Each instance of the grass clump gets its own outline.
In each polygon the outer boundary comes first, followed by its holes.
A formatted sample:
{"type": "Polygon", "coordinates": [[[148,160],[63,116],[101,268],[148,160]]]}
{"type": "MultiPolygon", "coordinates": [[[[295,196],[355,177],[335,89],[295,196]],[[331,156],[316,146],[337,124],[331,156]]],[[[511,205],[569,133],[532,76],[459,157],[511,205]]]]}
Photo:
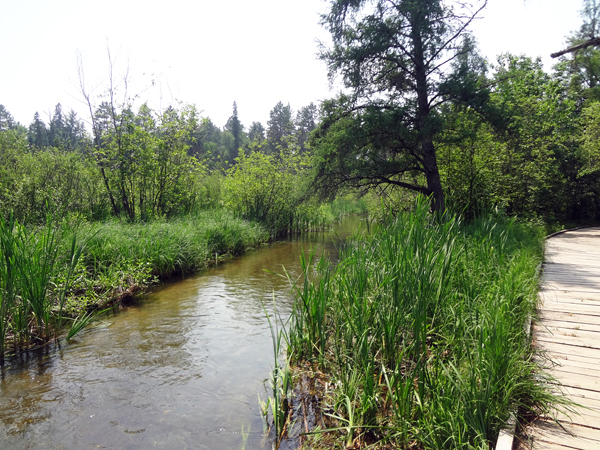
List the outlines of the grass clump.
{"type": "Polygon", "coordinates": [[[63,331],[65,324],[70,323],[69,338],[89,324],[95,316],[95,312],[108,305],[130,300],[157,280],[192,272],[227,254],[238,255],[246,249],[268,241],[269,233],[260,225],[236,218],[230,213],[219,211],[206,211],[189,217],[143,224],[129,224],[114,221],[101,225],[65,220],[59,223],[49,219],[44,227],[27,228],[11,217],[4,219],[0,214],[0,358],[10,347],[14,350],[46,342],[63,331]]]}
{"type": "MultiPolygon", "coordinates": [[[[248,248],[257,246],[268,241],[269,233],[258,224],[235,218],[228,212],[218,210],[202,212],[191,216],[171,220],[137,224],[124,224],[120,222],[110,222],[97,229],[88,241],[77,270],[77,280],[74,286],[75,296],[69,300],[69,309],[75,311],[93,307],[101,307],[110,302],[127,300],[133,297],[155,281],[193,272],[226,255],[238,255],[248,248]]],[[[90,231],[97,227],[90,225],[90,231]]]]}
{"type": "Polygon", "coordinates": [[[304,277],[295,287],[299,299],[290,320],[288,356],[296,366],[310,362],[328,379],[325,395],[329,403],[321,408],[335,440],[347,448],[359,448],[369,443],[396,448],[456,449],[489,448],[515,408],[548,408],[552,398],[543,385],[543,376],[531,360],[530,339],[523,327],[537,303],[538,268],[542,260],[543,230],[498,217],[485,217],[464,225],[452,215],[435,222],[424,203],[418,203],[413,213],[398,216],[371,233],[356,236],[341,251],[341,262],[334,268],[323,259],[315,266],[311,255],[303,261],[304,277]]]}

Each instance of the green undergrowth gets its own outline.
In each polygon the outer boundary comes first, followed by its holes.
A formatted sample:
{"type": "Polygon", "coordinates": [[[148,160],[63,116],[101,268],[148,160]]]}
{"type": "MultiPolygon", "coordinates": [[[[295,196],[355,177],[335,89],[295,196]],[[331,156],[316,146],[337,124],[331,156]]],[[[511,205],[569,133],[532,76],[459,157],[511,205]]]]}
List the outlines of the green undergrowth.
{"type": "Polygon", "coordinates": [[[104,303],[130,299],[158,279],[162,280],[194,272],[216,260],[228,255],[240,255],[248,248],[256,247],[269,240],[269,233],[258,224],[235,218],[227,211],[215,210],[167,221],[156,221],[144,224],[124,224],[117,221],[101,225],[89,225],[84,232],[90,234],[76,271],[77,278],[72,290],[75,294],[67,301],[67,309],[74,312],[95,305],[100,306],[104,303]]]}
{"type": "Polygon", "coordinates": [[[71,331],[81,328],[93,318],[90,314],[106,306],[128,301],[158,280],[190,273],[229,255],[238,255],[250,247],[256,247],[269,240],[269,233],[261,225],[234,218],[230,212],[216,210],[203,212],[177,219],[139,224],[132,224],[115,221],[102,224],[83,223],[66,219],[58,223],[49,219],[45,226],[25,227],[13,219],[0,220],[0,356],[9,348],[14,350],[46,342],[60,333],[71,323],[71,331]]]}
{"type": "Polygon", "coordinates": [[[308,435],[303,448],[361,448],[374,444],[378,448],[443,449],[489,449],[512,411],[547,411],[555,400],[545,387],[544,377],[532,360],[530,340],[524,326],[537,305],[538,269],[543,257],[543,228],[489,215],[464,225],[457,217],[448,216],[435,222],[424,203],[418,203],[413,213],[400,215],[370,233],[358,234],[341,249],[341,261],[334,267],[323,257],[315,264],[315,254],[303,259],[304,277],[295,284],[298,300],[287,326],[288,353],[287,359],[298,374],[308,364],[319,373],[320,384],[325,386],[318,419],[311,425],[330,430],[308,435]]]}

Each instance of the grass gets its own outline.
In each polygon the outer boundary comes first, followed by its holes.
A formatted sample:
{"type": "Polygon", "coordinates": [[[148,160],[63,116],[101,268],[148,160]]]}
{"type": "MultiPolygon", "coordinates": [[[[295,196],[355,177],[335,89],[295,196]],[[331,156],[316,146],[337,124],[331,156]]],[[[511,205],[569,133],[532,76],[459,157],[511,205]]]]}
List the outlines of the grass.
{"type": "Polygon", "coordinates": [[[76,233],[71,233],[70,239],[65,242],[65,230],[48,219],[45,226],[35,230],[28,230],[11,216],[7,220],[0,216],[0,359],[3,356],[9,337],[14,348],[26,347],[34,343],[45,343],[55,336],[62,327],[63,313],[66,295],[71,285],[74,271],[82,251],[82,246],[78,243],[76,233]],[[61,245],[65,246],[65,252],[60,251],[61,245]]]}
{"type": "Polygon", "coordinates": [[[64,221],[59,223],[49,220],[44,227],[27,229],[11,217],[6,220],[0,216],[0,358],[10,346],[14,350],[46,342],[61,333],[66,322],[70,322],[69,339],[92,321],[95,312],[106,306],[131,299],[157,280],[190,273],[227,254],[239,255],[248,247],[255,247],[269,240],[269,233],[260,225],[237,219],[225,211],[207,211],[190,216],[170,221],[157,221],[145,224],[126,224],[114,221],[102,225],[64,221]]]}
{"type": "Polygon", "coordinates": [[[530,341],[523,326],[537,303],[538,267],[542,260],[543,230],[498,217],[484,217],[465,225],[451,215],[435,222],[428,212],[426,203],[418,203],[415,212],[398,216],[369,234],[358,235],[342,249],[340,263],[334,268],[322,258],[315,266],[313,254],[303,260],[304,278],[295,284],[298,300],[290,321],[288,356],[295,367],[311,363],[329,380],[327,412],[330,432],[328,446],[359,448],[376,441],[381,447],[437,449],[489,449],[513,410],[549,409],[555,400],[545,387],[543,375],[532,361],[530,341]]]}

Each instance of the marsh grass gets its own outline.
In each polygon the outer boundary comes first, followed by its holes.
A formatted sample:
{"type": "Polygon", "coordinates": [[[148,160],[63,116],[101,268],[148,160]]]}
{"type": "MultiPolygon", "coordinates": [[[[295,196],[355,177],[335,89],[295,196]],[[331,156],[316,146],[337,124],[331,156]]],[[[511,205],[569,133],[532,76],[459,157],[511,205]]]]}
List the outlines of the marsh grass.
{"type": "Polygon", "coordinates": [[[143,224],[130,224],[113,221],[103,224],[89,224],[73,218],[66,218],[59,222],[49,219],[44,226],[35,228],[22,226],[11,216],[6,219],[0,216],[0,355],[4,355],[8,343],[15,349],[43,343],[62,332],[67,324],[69,338],[84,328],[93,320],[97,311],[120,302],[129,301],[155,281],[193,272],[226,255],[239,255],[248,247],[255,247],[269,240],[269,234],[261,225],[237,219],[225,211],[206,211],[195,215],[167,221],[159,221],[143,224]]]}
{"type": "Polygon", "coordinates": [[[263,309],[267,318],[271,334],[273,347],[274,367],[271,373],[269,381],[271,394],[265,403],[259,399],[259,402],[266,425],[266,430],[265,435],[269,436],[273,430],[273,448],[277,450],[286,435],[286,431],[291,427],[289,423],[290,418],[293,386],[289,359],[280,360],[285,345],[289,345],[285,327],[279,325],[283,323],[277,313],[276,305],[274,300],[273,311],[273,318],[271,318],[263,303],[263,309]]]}
{"type": "Polygon", "coordinates": [[[329,391],[332,427],[347,447],[375,441],[388,443],[396,448],[489,448],[515,408],[548,410],[555,400],[546,388],[544,376],[532,361],[530,341],[523,325],[535,308],[537,300],[538,267],[542,259],[543,231],[500,217],[485,217],[464,225],[457,217],[448,215],[436,221],[429,215],[426,202],[418,202],[413,213],[398,216],[369,234],[358,235],[341,249],[341,262],[335,267],[320,260],[315,266],[313,254],[301,261],[305,277],[294,286],[298,299],[290,320],[288,354],[293,365],[308,361],[317,364],[335,387],[329,391]]]}
{"type": "Polygon", "coordinates": [[[6,349],[6,343],[9,339],[15,349],[50,341],[62,328],[62,315],[67,291],[70,289],[73,274],[83,248],[79,242],[75,231],[70,231],[68,239],[66,229],[49,217],[45,225],[37,229],[28,229],[19,224],[11,214],[7,219],[0,217],[0,359],[6,349]],[[61,246],[66,247],[66,252],[60,252],[61,246]]]}

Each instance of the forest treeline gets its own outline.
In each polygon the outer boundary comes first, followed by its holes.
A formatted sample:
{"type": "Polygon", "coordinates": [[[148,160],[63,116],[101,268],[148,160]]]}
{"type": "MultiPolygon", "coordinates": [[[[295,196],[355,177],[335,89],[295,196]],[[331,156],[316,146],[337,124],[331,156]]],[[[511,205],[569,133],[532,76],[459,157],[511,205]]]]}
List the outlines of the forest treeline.
{"type": "MultiPolygon", "coordinates": [[[[398,170],[398,160],[404,156],[392,148],[374,148],[371,158],[361,158],[358,153],[374,143],[364,137],[392,130],[399,119],[368,111],[357,120],[348,115],[332,123],[332,116],[342,114],[329,100],[318,108],[314,103],[295,111],[280,101],[272,110],[266,127],[256,121],[247,127],[238,120],[237,105],[233,104],[233,114],[222,129],[198,113],[193,105],[182,105],[158,112],[145,105],[138,107],[102,103],[94,112],[94,129],[92,133],[74,111],[64,113],[59,103],[46,124],[37,113],[28,128],[16,123],[9,112],[0,104],[0,211],[14,211],[20,220],[38,222],[50,211],[60,214],[77,213],[91,220],[102,220],[112,216],[135,220],[168,217],[226,203],[247,212],[247,208],[223,196],[224,179],[240,171],[252,159],[268,172],[268,164],[286,166],[289,173],[303,172],[304,187],[314,186],[324,198],[351,188],[380,197],[393,208],[401,208],[415,196],[402,183],[417,183],[423,172],[398,170]],[[357,150],[342,152],[349,141],[357,150]],[[296,159],[292,162],[281,163],[284,156],[296,159]]],[[[490,65],[474,51],[454,63],[454,88],[459,95],[439,106],[432,123],[440,176],[447,205],[469,217],[494,208],[516,216],[552,222],[594,221],[600,219],[600,86],[600,49],[588,48],[562,60],[547,73],[539,59],[505,54],[490,65]]],[[[582,31],[571,36],[570,43],[585,38],[582,31]]],[[[295,186],[296,203],[306,195],[295,186]]],[[[391,141],[382,136],[382,145],[391,141]]],[[[264,195],[269,190],[263,182],[264,195]]]]}
{"type": "MultiPolygon", "coordinates": [[[[296,175],[306,169],[307,139],[317,122],[317,108],[313,103],[294,113],[290,106],[279,102],[271,112],[267,127],[256,121],[248,129],[239,121],[235,102],[232,115],[223,129],[215,126],[209,118],[200,117],[194,105],[182,105],[157,112],[144,104],[137,109],[103,101],[93,112],[91,133],[74,111],[64,114],[59,103],[46,124],[37,113],[28,129],[14,121],[9,111],[0,104],[0,210],[5,214],[12,210],[21,222],[43,222],[48,212],[61,216],[76,213],[89,220],[100,220],[116,217],[132,221],[174,216],[208,208],[221,207],[224,203],[247,214],[247,207],[222,194],[225,178],[233,187],[242,170],[257,152],[264,156],[260,161],[270,179],[256,180],[265,191],[253,200],[258,220],[267,221],[275,214],[288,211],[280,194],[291,195],[290,186],[282,189],[274,171],[269,174],[269,169],[287,167],[287,173],[296,175]]],[[[301,195],[298,191],[294,198],[299,199],[301,195]]]]}

